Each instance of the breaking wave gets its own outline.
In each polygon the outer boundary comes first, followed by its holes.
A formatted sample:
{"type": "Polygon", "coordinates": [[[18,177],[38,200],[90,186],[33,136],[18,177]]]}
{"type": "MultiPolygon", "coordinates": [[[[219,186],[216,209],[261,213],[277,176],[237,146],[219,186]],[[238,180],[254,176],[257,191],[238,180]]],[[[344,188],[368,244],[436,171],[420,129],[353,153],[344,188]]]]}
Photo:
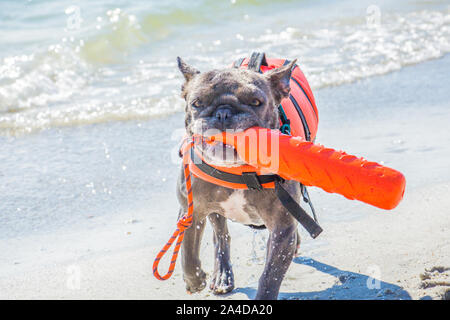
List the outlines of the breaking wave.
{"type": "MultiPolygon", "coordinates": [[[[291,26],[276,30],[275,23],[264,30],[251,29],[225,33],[223,37],[217,35],[218,31],[230,28],[227,24],[210,16],[207,11],[197,13],[193,10],[179,8],[159,13],[149,13],[138,17],[121,9],[109,10],[95,19],[95,31],[68,35],[58,42],[30,53],[6,56],[0,60],[0,134],[17,135],[53,127],[86,125],[99,122],[145,119],[181,111],[183,104],[179,96],[181,79],[176,68],[175,58],[179,51],[188,55],[187,60],[203,70],[214,67],[226,67],[237,57],[248,55],[255,50],[265,51],[269,56],[297,58],[311,85],[314,89],[339,85],[398,70],[406,66],[441,57],[450,51],[450,15],[448,11],[425,10],[407,13],[385,14],[378,25],[369,25],[364,18],[334,20],[315,29],[309,29],[291,26]],[[195,30],[214,30],[209,34],[195,35],[195,30]]],[[[243,6],[252,5],[252,1],[248,1],[243,6]]],[[[223,17],[234,16],[229,12],[223,17]]],[[[234,23],[241,25],[236,17],[234,23]]],[[[245,15],[243,20],[252,18],[245,15]]]]}

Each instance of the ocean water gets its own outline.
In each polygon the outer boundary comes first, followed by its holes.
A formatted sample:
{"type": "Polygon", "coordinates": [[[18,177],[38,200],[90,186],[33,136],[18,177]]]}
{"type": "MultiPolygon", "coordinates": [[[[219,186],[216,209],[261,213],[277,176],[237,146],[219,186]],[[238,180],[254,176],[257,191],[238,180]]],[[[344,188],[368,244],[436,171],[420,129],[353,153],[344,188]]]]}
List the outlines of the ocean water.
{"type": "Polygon", "coordinates": [[[297,1],[238,0],[224,1],[202,0],[188,1],[86,1],[33,1],[0,1],[0,134],[17,136],[56,127],[81,126],[96,123],[132,120],[142,120],[171,114],[182,110],[182,102],[179,97],[180,76],[175,63],[176,56],[180,56],[201,70],[226,67],[237,58],[249,55],[254,50],[265,51],[269,56],[297,58],[313,89],[334,86],[398,70],[410,65],[441,57],[450,51],[450,21],[449,4],[445,1],[320,1],[305,0],[297,1]]]}
{"type": "MultiPolygon", "coordinates": [[[[293,1],[243,0],[221,1],[206,0],[186,1],[86,1],[20,1],[0,0],[0,239],[18,238],[71,226],[85,220],[86,225],[107,224],[113,213],[129,212],[128,218],[149,222],[148,217],[163,217],[160,222],[169,229],[177,215],[174,192],[178,166],[174,159],[183,124],[182,115],[183,103],[179,95],[182,78],[176,67],[176,57],[180,56],[201,70],[227,67],[236,59],[257,50],[273,57],[298,58],[318,100],[321,120],[319,136],[334,147],[346,147],[345,142],[340,144],[334,132],[343,129],[366,138],[357,145],[361,148],[350,152],[374,152],[364,148],[371,143],[370,132],[363,132],[356,120],[370,128],[370,120],[393,118],[402,108],[420,120],[420,109],[432,101],[434,118],[420,124],[441,124],[450,120],[441,101],[448,101],[450,36],[450,18],[449,3],[445,1],[293,1]],[[407,71],[414,65],[422,68],[420,72],[407,71]],[[414,77],[413,82],[405,84],[405,78],[414,77]],[[381,107],[376,100],[381,98],[385,106],[381,107]],[[397,78],[396,73],[408,74],[397,78]]],[[[362,155],[393,166],[402,164],[405,139],[400,131],[390,130],[391,136],[383,136],[388,149],[362,155]]],[[[345,216],[349,208],[364,207],[353,202],[334,200],[320,207],[331,221],[345,216]]],[[[433,177],[439,179],[443,163],[438,161],[433,177]]],[[[336,199],[331,196],[317,193],[318,198],[336,199]]],[[[419,169],[411,165],[404,167],[414,173],[419,169]]],[[[375,125],[373,135],[384,131],[375,125]]],[[[422,140],[424,152],[431,148],[422,140]]],[[[448,137],[443,130],[438,141],[448,137]]],[[[417,185],[424,183],[421,179],[412,180],[417,185]]],[[[428,161],[424,155],[417,160],[428,161]]]]}

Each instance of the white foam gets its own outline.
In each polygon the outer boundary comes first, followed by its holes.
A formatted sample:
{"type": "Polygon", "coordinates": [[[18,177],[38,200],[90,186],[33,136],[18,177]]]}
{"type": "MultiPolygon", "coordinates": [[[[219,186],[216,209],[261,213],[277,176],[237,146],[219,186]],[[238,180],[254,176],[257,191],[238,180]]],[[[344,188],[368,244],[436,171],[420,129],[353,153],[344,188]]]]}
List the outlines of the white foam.
{"type": "MultiPolygon", "coordinates": [[[[101,51],[103,55],[118,55],[111,46],[119,49],[120,56],[126,58],[131,51],[136,49],[136,41],[125,41],[119,29],[103,36],[104,28],[114,28],[118,22],[113,19],[112,24],[102,27],[100,34],[84,35],[85,39],[78,37],[68,37],[60,43],[44,49],[40,52],[10,56],[0,60],[0,134],[15,135],[53,127],[86,125],[93,123],[149,118],[173,113],[183,110],[183,101],[178,97],[182,80],[175,63],[175,55],[147,53],[137,59],[130,59],[118,64],[99,64],[86,54],[86,44],[97,49],[105,41],[109,43],[106,51],[101,51]]],[[[313,89],[339,85],[398,70],[406,66],[441,57],[450,51],[450,15],[448,11],[425,10],[409,13],[384,13],[378,26],[368,25],[364,18],[352,19],[344,18],[311,30],[289,27],[279,32],[267,31],[257,36],[244,33],[246,42],[224,38],[220,47],[213,43],[196,48],[197,53],[188,60],[201,69],[227,67],[234,57],[247,55],[254,49],[262,50],[274,57],[297,58],[313,89]]],[[[141,24],[135,16],[129,24],[130,16],[121,12],[119,22],[127,21],[126,38],[130,34],[135,35],[141,24]]],[[[181,41],[171,52],[183,51],[181,41]]],[[[103,58],[109,61],[111,56],[103,58]]]]}
{"type": "Polygon", "coordinates": [[[249,39],[257,46],[263,47],[266,52],[277,52],[281,56],[297,57],[301,66],[313,88],[319,88],[338,85],[377,75],[385,74],[402,68],[406,66],[441,57],[450,51],[450,16],[449,12],[429,11],[421,11],[405,14],[386,14],[379,25],[369,25],[363,20],[350,24],[339,24],[316,30],[301,30],[294,28],[287,28],[279,33],[268,32],[260,36],[249,39]]]}

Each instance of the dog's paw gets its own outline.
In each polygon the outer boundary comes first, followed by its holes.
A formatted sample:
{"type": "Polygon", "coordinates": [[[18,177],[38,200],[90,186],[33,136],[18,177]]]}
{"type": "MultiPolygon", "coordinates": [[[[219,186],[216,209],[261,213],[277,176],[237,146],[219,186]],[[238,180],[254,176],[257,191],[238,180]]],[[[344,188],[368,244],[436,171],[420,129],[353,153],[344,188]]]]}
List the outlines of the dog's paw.
{"type": "Polygon", "coordinates": [[[212,278],[210,285],[210,290],[212,290],[214,294],[225,294],[232,291],[234,288],[234,276],[231,268],[227,269],[224,269],[220,271],[215,272],[212,278]]]}
{"type": "Polygon", "coordinates": [[[196,273],[196,277],[188,277],[190,278],[185,277],[186,289],[187,293],[190,294],[199,292],[203,290],[206,286],[207,285],[206,280],[206,274],[201,270],[200,270],[196,273]]]}

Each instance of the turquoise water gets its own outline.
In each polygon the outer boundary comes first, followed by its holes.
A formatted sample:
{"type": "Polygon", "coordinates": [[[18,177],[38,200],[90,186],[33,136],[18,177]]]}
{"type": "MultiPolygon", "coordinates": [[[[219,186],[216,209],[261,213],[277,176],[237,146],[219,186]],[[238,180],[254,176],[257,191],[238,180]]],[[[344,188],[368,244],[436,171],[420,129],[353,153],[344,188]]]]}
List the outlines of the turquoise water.
{"type": "Polygon", "coordinates": [[[402,69],[406,66],[441,57],[450,50],[450,18],[448,4],[443,1],[418,2],[414,1],[287,1],[249,0],[215,1],[211,0],[181,1],[83,1],[0,1],[0,135],[20,135],[55,127],[78,126],[104,122],[147,119],[180,111],[183,107],[179,95],[180,78],[174,59],[179,55],[202,70],[226,67],[235,59],[249,54],[254,50],[266,51],[269,56],[298,58],[311,84],[314,89],[338,85],[402,69]]]}

